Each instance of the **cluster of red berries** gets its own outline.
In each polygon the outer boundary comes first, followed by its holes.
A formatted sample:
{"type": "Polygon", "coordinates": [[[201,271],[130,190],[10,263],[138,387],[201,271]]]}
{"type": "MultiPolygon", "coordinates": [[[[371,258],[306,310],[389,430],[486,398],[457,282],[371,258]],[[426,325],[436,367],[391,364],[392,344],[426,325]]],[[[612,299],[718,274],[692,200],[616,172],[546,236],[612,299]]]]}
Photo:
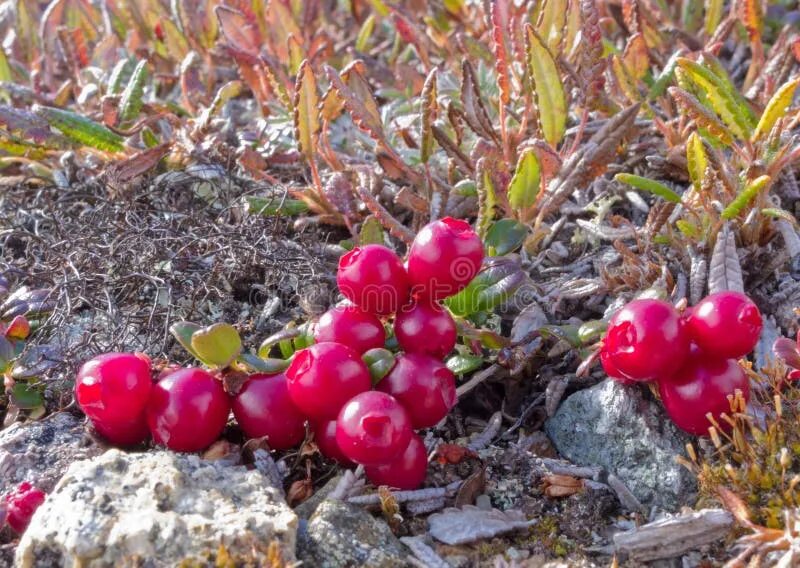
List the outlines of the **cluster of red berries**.
{"type": "Polygon", "coordinates": [[[226,426],[231,410],[245,435],[252,438],[266,437],[272,449],[285,450],[303,441],[308,420],[320,451],[326,456],[345,464],[362,463],[370,480],[402,489],[417,487],[424,479],[428,460],[422,440],[414,431],[436,425],[456,403],[455,377],[441,360],[454,348],[458,334],[454,320],[438,302],[462,290],[479,271],[484,253],[479,236],[465,222],[445,217],[422,228],[409,249],[406,267],[392,250],[376,244],[353,249],[340,259],[337,275],[339,289],[352,305],[334,307],[321,317],[315,331],[315,344],[296,352],[285,373],[251,375],[236,395],[230,398],[217,377],[199,368],[168,368],[153,383],[149,358],[141,354],[109,353],[86,362],[77,374],[76,399],[99,433],[116,445],[128,446],[144,442],[150,434],[156,443],[177,451],[200,451],[216,441],[226,426]],[[384,348],[387,338],[382,317],[394,315],[393,332],[403,353],[397,356],[391,369],[374,387],[370,371],[362,356],[370,350],[384,348]]]}
{"type": "Polygon", "coordinates": [[[600,356],[603,368],[610,377],[623,382],[657,381],[661,398],[670,417],[680,428],[694,435],[706,435],[710,424],[708,415],[723,426],[719,416],[732,410],[728,398],[739,389],[746,402],[749,398],[749,380],[736,360],[751,352],[757,343],[762,327],[761,313],[749,297],[737,292],[725,291],[708,296],[682,314],[667,302],[650,299],[633,300],[611,317],[600,356]]]}
{"type": "Polygon", "coordinates": [[[38,508],[45,500],[46,494],[32,485],[28,482],[22,482],[10,492],[4,495],[2,502],[5,514],[5,520],[10,527],[18,534],[23,533],[29,524],[33,515],[38,508]]]}

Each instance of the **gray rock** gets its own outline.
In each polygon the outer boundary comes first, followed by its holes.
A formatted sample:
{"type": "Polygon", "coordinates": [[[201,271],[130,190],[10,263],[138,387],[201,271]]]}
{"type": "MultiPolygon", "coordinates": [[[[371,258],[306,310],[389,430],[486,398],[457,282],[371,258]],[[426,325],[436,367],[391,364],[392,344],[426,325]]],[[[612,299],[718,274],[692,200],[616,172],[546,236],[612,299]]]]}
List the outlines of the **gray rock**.
{"type": "Polygon", "coordinates": [[[696,488],[695,480],[687,470],[675,462],[675,456],[685,454],[685,444],[691,439],[672,423],[659,403],[645,397],[641,387],[628,387],[609,379],[593,387],[573,394],[561,404],[556,414],[546,422],[545,429],[560,454],[578,465],[602,467],[622,480],[639,501],[646,505],[656,506],[669,510],[675,510],[681,505],[694,503],[696,488]]]}
{"type": "Polygon", "coordinates": [[[80,566],[87,568],[139,565],[155,568],[178,565],[184,560],[213,565],[216,553],[222,544],[233,560],[259,565],[266,564],[266,552],[271,543],[276,542],[286,563],[294,562],[297,517],[260,472],[203,460],[197,456],[162,451],[136,454],[110,450],[100,457],[73,464],[34,516],[17,549],[15,564],[21,568],[47,568],[80,566]]]}
{"type": "Polygon", "coordinates": [[[348,567],[389,568],[408,566],[407,551],[393,534],[386,523],[376,519],[359,507],[336,500],[326,500],[318,506],[315,513],[309,520],[305,531],[301,531],[298,540],[298,557],[307,566],[318,568],[344,568],[348,567]]]}
{"type": "Polygon", "coordinates": [[[86,436],[82,420],[66,412],[60,412],[49,416],[43,420],[13,424],[0,432],[0,493],[4,493],[22,481],[28,481],[48,493],[52,489],[71,463],[98,455],[105,450],[95,444],[86,436]]]}

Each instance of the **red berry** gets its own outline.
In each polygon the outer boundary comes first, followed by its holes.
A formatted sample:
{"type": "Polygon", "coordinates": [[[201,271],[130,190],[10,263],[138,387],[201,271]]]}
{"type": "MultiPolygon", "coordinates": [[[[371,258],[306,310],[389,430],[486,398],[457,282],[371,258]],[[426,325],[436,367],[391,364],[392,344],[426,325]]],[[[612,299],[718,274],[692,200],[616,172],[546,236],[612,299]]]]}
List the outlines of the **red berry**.
{"type": "Polygon", "coordinates": [[[394,331],[401,348],[407,352],[427,354],[441,359],[451,351],[455,345],[457,336],[457,331],[455,323],[448,311],[437,304],[424,300],[403,307],[397,314],[394,324],[394,331]]]}
{"type": "Polygon", "coordinates": [[[632,384],[636,382],[619,371],[610,359],[608,353],[603,349],[600,354],[601,364],[605,373],[611,378],[623,384],[632,384]]]}
{"type": "Polygon", "coordinates": [[[144,442],[148,439],[150,433],[146,418],[145,410],[136,418],[132,420],[123,422],[115,422],[91,420],[92,424],[97,432],[110,443],[116,446],[123,447],[135,446],[144,442]]]}
{"type": "Polygon", "coordinates": [[[720,358],[740,358],[751,352],[756,345],[762,329],[762,318],[758,307],[746,295],[732,291],[723,291],[708,296],[697,304],[686,319],[686,328],[692,340],[708,355],[720,358]]]}
{"type": "Polygon", "coordinates": [[[372,385],[369,370],[356,352],[345,345],[329,342],[323,342],[311,346],[296,353],[292,362],[286,372],[288,391],[291,398],[300,411],[314,421],[335,419],[344,404],[354,396],[370,389],[372,385]]]}
{"type": "Polygon", "coordinates": [[[336,420],[329,421],[321,421],[313,424],[312,427],[314,434],[314,439],[322,455],[339,463],[348,467],[355,463],[348,459],[340,449],[336,440],[336,420]]]}
{"type": "Polygon", "coordinates": [[[149,359],[142,354],[124,353],[107,353],[96,357],[84,363],[77,374],[75,390],[76,399],[83,412],[95,422],[121,423],[135,420],[140,416],[146,406],[152,385],[149,359]]]}
{"type": "Polygon", "coordinates": [[[332,342],[344,344],[361,354],[371,349],[383,347],[385,343],[385,330],[380,320],[374,315],[354,306],[340,306],[332,308],[322,315],[317,325],[315,336],[316,342],[332,342]]]}
{"type": "Polygon", "coordinates": [[[147,407],[147,420],[152,435],[155,442],[175,451],[190,452],[203,450],[219,438],[227,422],[230,411],[230,401],[221,384],[214,376],[203,370],[195,368],[187,368],[170,373],[153,387],[151,397],[147,407]]]}
{"type": "Polygon", "coordinates": [[[408,276],[400,260],[394,252],[382,245],[369,245],[362,247],[356,247],[343,256],[339,262],[337,274],[337,283],[341,293],[353,303],[368,312],[383,316],[392,314],[405,303],[409,295],[409,285],[408,276]]]}
{"type": "Polygon", "coordinates": [[[444,418],[457,401],[455,378],[453,373],[439,360],[428,355],[416,353],[407,353],[397,357],[395,365],[386,377],[377,384],[376,389],[391,395],[405,407],[411,419],[413,428],[419,429],[433,426],[444,418]]]}
{"type": "Polygon", "coordinates": [[[305,438],[305,417],[292,401],[289,395],[285,375],[281,373],[272,375],[260,374],[252,374],[232,401],[232,408],[234,416],[247,437],[252,438],[267,437],[270,448],[283,451],[298,444],[305,438]]]}
{"type": "Polygon", "coordinates": [[[366,465],[385,463],[399,455],[407,446],[413,433],[410,417],[404,408],[394,397],[382,392],[368,391],[353,397],[341,410],[337,419],[336,440],[341,451],[352,461],[366,465]]]}
{"type": "Polygon", "coordinates": [[[430,223],[422,228],[414,240],[409,251],[407,265],[413,295],[439,300],[452,296],[465,287],[479,271],[484,255],[483,243],[467,222],[448,217],[430,223]]]}
{"type": "Polygon", "coordinates": [[[736,389],[741,390],[745,400],[749,400],[749,382],[745,373],[734,359],[721,359],[710,357],[700,350],[696,350],[681,369],[671,376],[659,379],[659,392],[668,413],[677,426],[693,435],[706,435],[711,424],[705,416],[710,412],[723,428],[728,424],[719,418],[722,413],[731,414],[731,408],[727,396],[733,395],[736,389]]]}
{"type": "Polygon", "coordinates": [[[663,301],[651,299],[642,299],[630,302],[617,312],[610,320],[603,348],[607,353],[608,362],[623,375],[635,380],[643,381],[673,374],[684,362],[689,352],[689,341],[679,314],[671,304],[663,301]]]}
{"type": "Polygon", "coordinates": [[[370,482],[377,486],[384,485],[401,490],[416,490],[426,479],[428,462],[426,449],[422,439],[419,435],[413,434],[407,448],[400,455],[389,462],[377,465],[365,466],[365,473],[370,482]]]}
{"type": "Polygon", "coordinates": [[[34,487],[28,482],[21,482],[14,490],[7,494],[4,498],[6,506],[6,520],[10,527],[18,534],[22,534],[28,526],[33,515],[40,505],[44,502],[46,495],[44,492],[34,487]]]}

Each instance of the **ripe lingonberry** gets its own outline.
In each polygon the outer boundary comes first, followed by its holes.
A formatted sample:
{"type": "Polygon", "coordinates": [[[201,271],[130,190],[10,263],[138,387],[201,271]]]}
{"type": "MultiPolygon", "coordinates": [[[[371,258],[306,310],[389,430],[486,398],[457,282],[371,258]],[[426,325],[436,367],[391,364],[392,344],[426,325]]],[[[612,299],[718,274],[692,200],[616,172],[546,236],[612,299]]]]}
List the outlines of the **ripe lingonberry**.
{"type": "Polygon", "coordinates": [[[44,492],[34,487],[28,482],[22,482],[9,493],[5,495],[4,499],[6,507],[6,520],[9,526],[18,534],[22,534],[28,526],[33,515],[40,505],[44,502],[46,495],[44,492]]]}
{"type": "Polygon", "coordinates": [[[687,330],[691,338],[706,354],[719,358],[740,358],[751,352],[758,341],[762,328],[762,318],[758,307],[746,295],[732,291],[723,291],[708,296],[699,302],[685,319],[687,330]]]}
{"type": "Polygon", "coordinates": [[[296,353],[292,362],[286,371],[288,391],[292,400],[299,409],[313,421],[328,420],[335,419],[343,405],[354,396],[370,389],[372,385],[369,371],[359,355],[351,348],[341,344],[329,342],[315,344],[296,353]]]}
{"type": "Polygon", "coordinates": [[[441,359],[452,350],[456,343],[457,331],[455,323],[448,311],[437,304],[427,300],[422,300],[403,307],[397,314],[394,324],[394,332],[399,344],[404,351],[414,353],[424,353],[441,359]]]}
{"type": "Polygon", "coordinates": [[[277,450],[284,450],[299,444],[305,437],[305,417],[291,400],[288,391],[286,378],[283,373],[273,375],[259,374],[252,374],[232,401],[233,414],[246,436],[250,438],[259,438],[266,437],[270,448],[277,450]]]}
{"type": "Polygon", "coordinates": [[[90,419],[96,431],[111,444],[122,447],[134,446],[146,441],[150,434],[149,428],[147,423],[145,410],[143,409],[140,415],[133,420],[122,422],[113,422],[106,420],[101,421],[99,420],[90,419]]]}
{"type": "Polygon", "coordinates": [[[721,359],[710,356],[698,349],[694,349],[683,367],[671,376],[664,376],[659,381],[659,392],[667,412],[675,424],[690,434],[701,436],[708,434],[708,428],[712,425],[706,416],[710,412],[721,427],[727,428],[727,422],[720,419],[722,413],[731,414],[731,407],[727,397],[739,389],[747,402],[750,393],[748,377],[734,359],[721,359]]]}
{"type": "Polygon", "coordinates": [[[343,406],[337,419],[336,440],[341,451],[352,461],[366,465],[378,464],[388,462],[405,450],[413,434],[411,420],[406,410],[395,398],[385,393],[376,391],[368,391],[355,396],[343,406]]]}
{"type": "Polygon", "coordinates": [[[384,328],[380,320],[374,315],[354,306],[339,306],[330,309],[321,316],[316,329],[315,338],[316,342],[332,342],[344,344],[361,354],[373,348],[380,348],[384,346],[386,336],[384,328]]]}
{"type": "Polygon", "coordinates": [[[627,377],[616,368],[610,359],[608,353],[603,349],[600,354],[601,365],[605,373],[611,378],[623,384],[632,384],[637,382],[627,377]]]}
{"type": "Polygon", "coordinates": [[[413,428],[419,429],[433,426],[444,418],[457,401],[454,374],[439,360],[421,353],[407,353],[397,357],[393,369],[376,386],[377,390],[388,393],[398,400],[406,409],[411,419],[413,428]]]}
{"type": "Polygon", "coordinates": [[[409,285],[408,276],[400,260],[394,252],[383,246],[374,244],[361,247],[356,247],[340,258],[337,274],[337,282],[340,292],[349,300],[359,307],[370,313],[384,316],[392,314],[406,302],[409,294],[409,285]]]}
{"type": "Polygon", "coordinates": [[[312,424],[312,429],[314,433],[314,440],[322,455],[339,463],[344,466],[349,467],[355,464],[340,450],[336,438],[336,420],[322,421],[312,424]]]}
{"type": "Polygon", "coordinates": [[[175,451],[188,452],[200,451],[211,445],[221,434],[227,422],[230,411],[230,401],[220,381],[206,371],[195,368],[186,368],[171,373],[154,385],[147,408],[147,420],[152,435],[155,442],[175,451]]]}
{"type": "Polygon", "coordinates": [[[426,448],[420,435],[413,434],[407,448],[399,456],[384,464],[365,466],[365,473],[370,482],[377,486],[384,485],[401,490],[413,490],[418,488],[426,479],[428,461],[426,448]]]}
{"type": "Polygon", "coordinates": [[[409,280],[412,286],[412,294],[434,300],[440,300],[456,294],[468,284],[479,271],[484,255],[483,245],[480,238],[465,221],[448,217],[430,223],[421,229],[410,247],[407,264],[409,280]]]}
{"type": "Polygon", "coordinates": [[[607,354],[608,362],[624,376],[634,380],[649,380],[672,374],[684,363],[689,351],[689,340],[679,314],[671,304],[663,301],[651,299],[642,299],[629,302],[610,319],[603,347],[607,354]]]}
{"type": "Polygon", "coordinates": [[[124,353],[107,353],[96,357],[84,363],[77,375],[75,389],[76,400],[83,412],[96,423],[107,422],[117,424],[134,421],[141,415],[146,405],[152,386],[150,367],[150,360],[142,354],[124,353]]]}

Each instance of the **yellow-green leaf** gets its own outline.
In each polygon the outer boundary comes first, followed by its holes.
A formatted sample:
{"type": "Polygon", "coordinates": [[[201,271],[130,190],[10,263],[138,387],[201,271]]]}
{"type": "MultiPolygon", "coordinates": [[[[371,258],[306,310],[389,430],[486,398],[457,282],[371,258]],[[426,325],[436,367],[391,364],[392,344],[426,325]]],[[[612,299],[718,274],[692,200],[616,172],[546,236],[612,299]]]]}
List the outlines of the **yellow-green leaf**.
{"type": "Polygon", "coordinates": [[[102,125],[74,112],[52,107],[35,105],[31,108],[35,114],[43,118],[53,127],[57,129],[70,139],[83,145],[111,152],[118,152],[124,149],[124,138],[102,125]]]}
{"type": "Polygon", "coordinates": [[[668,187],[660,182],[636,175],[623,173],[620,173],[615,176],[615,180],[632,186],[638,189],[652,193],[672,203],[681,203],[681,196],[668,187]]]}
{"type": "Polygon", "coordinates": [[[687,167],[690,178],[694,187],[697,191],[701,191],[701,185],[708,165],[708,161],[703,143],[699,135],[694,131],[687,141],[686,147],[687,167]]]}
{"type": "Polygon", "coordinates": [[[771,182],[771,176],[763,175],[750,182],[745,188],[723,211],[721,215],[722,219],[730,220],[737,216],[758,194],[765,187],[771,182]]]}
{"type": "Polygon", "coordinates": [[[677,106],[694,121],[698,128],[703,129],[718,141],[725,145],[730,145],[733,141],[733,134],[712,111],[703,105],[690,93],[678,87],[670,87],[669,92],[675,101],[677,106]]]}
{"type": "Polygon", "coordinates": [[[314,139],[320,130],[317,87],[315,77],[308,61],[304,60],[300,66],[295,85],[294,112],[294,122],[295,134],[300,152],[304,154],[309,161],[313,159],[314,153],[314,139]]]}
{"type": "Polygon", "coordinates": [[[7,82],[13,81],[13,77],[6,54],[4,49],[0,45],[0,81],[7,82]]]}
{"type": "Polygon", "coordinates": [[[641,80],[647,73],[649,69],[649,57],[648,48],[645,40],[643,34],[637,33],[630,37],[627,42],[622,58],[627,70],[634,79],[641,80]]]}
{"type": "Polygon", "coordinates": [[[142,60],[136,66],[126,87],[122,93],[120,101],[119,114],[119,122],[122,123],[137,118],[141,110],[144,86],[147,76],[147,60],[142,60]]]}
{"type": "Polygon", "coordinates": [[[564,136],[566,129],[567,106],[564,88],[554,59],[550,52],[530,25],[526,25],[526,50],[528,67],[531,76],[538,109],[538,118],[545,140],[553,146],[557,145],[564,136]]]}
{"type": "Polygon", "coordinates": [[[800,82],[800,78],[796,78],[786,83],[777,90],[770,100],[761,116],[753,136],[753,140],[758,140],[763,137],[768,135],[777,121],[784,116],[786,111],[793,99],[795,91],[800,82]]]}
{"type": "Polygon", "coordinates": [[[241,352],[242,348],[241,338],[236,330],[232,325],[225,323],[218,323],[194,332],[191,337],[191,345],[193,350],[202,361],[212,367],[225,368],[237,358],[241,352]]]}
{"type": "Polygon", "coordinates": [[[544,41],[550,50],[556,51],[560,44],[563,31],[565,26],[568,9],[568,4],[567,0],[544,0],[537,24],[537,32],[544,41]]]}
{"type": "Polygon", "coordinates": [[[706,0],[705,33],[709,36],[713,35],[716,30],[719,26],[722,19],[724,6],[724,0],[706,0]]]}
{"type": "Polygon", "coordinates": [[[540,182],[540,164],[537,156],[535,152],[532,148],[528,148],[523,151],[518,160],[515,173],[509,185],[508,196],[509,202],[514,209],[521,210],[530,207],[535,201],[539,190],[540,182]]]}
{"type": "Polygon", "coordinates": [[[437,96],[438,98],[437,81],[437,70],[434,68],[426,78],[420,98],[420,159],[422,163],[427,163],[433,151],[433,144],[434,140],[432,132],[432,126],[437,114],[438,107],[437,96]]]}
{"type": "Polygon", "coordinates": [[[370,13],[370,16],[365,20],[360,29],[355,42],[355,48],[357,52],[363,52],[366,50],[367,44],[373,33],[375,26],[375,15],[370,13]]]}

